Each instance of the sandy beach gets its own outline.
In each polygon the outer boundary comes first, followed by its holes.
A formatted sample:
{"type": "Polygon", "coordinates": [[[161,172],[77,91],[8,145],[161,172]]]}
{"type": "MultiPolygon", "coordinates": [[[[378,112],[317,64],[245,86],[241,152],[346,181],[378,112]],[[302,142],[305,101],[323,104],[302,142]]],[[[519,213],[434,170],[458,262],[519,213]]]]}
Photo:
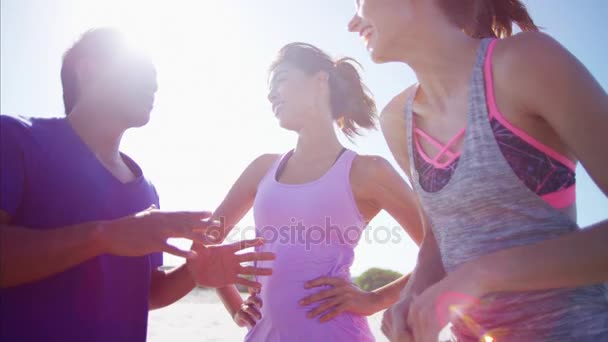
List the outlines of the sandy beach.
{"type": "MultiPolygon", "coordinates": [[[[247,329],[237,327],[226,312],[222,304],[212,290],[195,289],[190,294],[168,307],[150,312],[148,327],[148,342],[157,342],[206,341],[242,341],[247,329]]],[[[382,311],[368,318],[371,329],[378,341],[388,341],[381,333],[380,327],[382,316],[382,311]]]]}

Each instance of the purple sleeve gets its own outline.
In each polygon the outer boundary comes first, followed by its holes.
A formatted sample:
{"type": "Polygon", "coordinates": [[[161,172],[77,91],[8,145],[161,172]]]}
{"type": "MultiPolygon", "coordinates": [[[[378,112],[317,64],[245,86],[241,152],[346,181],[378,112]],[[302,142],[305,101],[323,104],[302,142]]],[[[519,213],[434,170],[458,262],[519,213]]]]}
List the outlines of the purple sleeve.
{"type": "Polygon", "coordinates": [[[19,131],[26,128],[16,119],[2,115],[0,118],[0,210],[6,212],[10,217],[14,216],[20,205],[23,197],[25,161],[24,158],[24,142],[22,138],[23,133],[19,131]]]}
{"type": "MultiPolygon", "coordinates": [[[[152,270],[155,270],[159,267],[163,265],[163,254],[164,253],[160,252],[158,253],[154,253],[149,255],[149,258],[152,270]]],[[[157,208],[160,209],[160,202],[158,193],[155,187],[151,183],[151,186],[154,192],[156,205],[157,208]]]]}
{"type": "Polygon", "coordinates": [[[161,252],[157,253],[154,253],[149,255],[149,257],[151,268],[152,270],[156,270],[159,267],[163,265],[163,253],[161,252]]]}

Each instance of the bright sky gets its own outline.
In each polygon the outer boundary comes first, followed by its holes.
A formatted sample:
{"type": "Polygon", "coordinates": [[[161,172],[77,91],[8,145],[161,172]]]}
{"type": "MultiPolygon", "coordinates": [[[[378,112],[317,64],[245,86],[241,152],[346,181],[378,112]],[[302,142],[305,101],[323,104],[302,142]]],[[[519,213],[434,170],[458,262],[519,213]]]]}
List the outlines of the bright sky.
{"type": "MultiPolygon", "coordinates": [[[[312,43],[334,55],[356,57],[365,67],[364,79],[375,95],[379,108],[383,107],[393,95],[415,81],[411,70],[402,64],[373,65],[357,35],[347,32],[346,25],[354,10],[354,0],[260,1],[238,0],[209,1],[57,0],[1,0],[1,47],[0,110],[3,114],[50,117],[63,115],[63,107],[59,74],[62,54],[81,33],[92,27],[112,25],[129,34],[136,43],[147,48],[158,68],[159,90],[151,121],[145,128],[128,131],[122,149],[138,161],[159,191],[163,210],[213,210],[248,163],[262,153],[283,153],[294,146],[297,136],[278,127],[267,100],[266,70],[277,50],[287,42],[300,41],[312,43]]],[[[534,19],[581,60],[604,87],[608,90],[608,68],[604,62],[608,51],[608,40],[597,36],[608,32],[604,17],[608,14],[608,0],[527,0],[527,4],[534,19]]],[[[383,267],[405,272],[413,268],[417,251],[412,242],[403,234],[387,243],[379,243],[387,237],[381,227],[397,227],[396,222],[383,212],[371,224],[370,238],[377,234],[376,242],[364,239],[357,249],[352,275],[359,274],[370,267],[383,267]]],[[[583,226],[608,218],[608,201],[580,166],[577,179],[578,191],[579,223],[583,226]]],[[[381,136],[377,131],[357,140],[355,146],[345,143],[360,153],[381,155],[393,161],[381,136]]],[[[241,223],[240,227],[253,227],[251,212],[241,223]]],[[[175,264],[181,262],[176,258],[166,257],[166,263],[175,264]]],[[[184,241],[174,241],[184,247],[184,241]]]]}

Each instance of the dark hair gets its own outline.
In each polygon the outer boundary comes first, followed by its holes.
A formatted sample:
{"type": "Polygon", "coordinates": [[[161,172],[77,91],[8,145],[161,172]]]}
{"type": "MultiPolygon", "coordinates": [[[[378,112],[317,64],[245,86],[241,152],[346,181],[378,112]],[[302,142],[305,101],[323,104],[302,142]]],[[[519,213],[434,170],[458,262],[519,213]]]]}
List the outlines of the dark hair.
{"type": "Polygon", "coordinates": [[[66,116],[71,112],[79,97],[79,88],[76,70],[76,66],[78,62],[85,58],[94,58],[97,60],[108,60],[116,55],[117,49],[126,46],[124,38],[119,31],[109,28],[92,29],[86,32],[64,53],[61,70],[61,79],[63,90],[63,97],[65,112],[66,116]]]}
{"type": "Polygon", "coordinates": [[[447,15],[455,24],[472,37],[477,38],[489,38],[487,37],[502,38],[507,37],[512,35],[513,24],[515,24],[523,31],[538,31],[539,29],[535,24],[529,14],[524,4],[519,0],[438,0],[440,5],[447,15]]]}
{"type": "Polygon", "coordinates": [[[363,83],[356,66],[362,67],[356,60],[346,57],[334,60],[326,53],[311,44],[295,42],[284,46],[278,53],[277,57],[270,67],[270,71],[274,70],[279,64],[288,63],[310,75],[320,71],[326,72],[329,76],[328,80],[330,89],[330,104],[333,118],[338,121],[342,131],[347,137],[351,138],[355,135],[360,135],[360,128],[371,129],[376,128],[377,109],[370,91],[363,83]]]}

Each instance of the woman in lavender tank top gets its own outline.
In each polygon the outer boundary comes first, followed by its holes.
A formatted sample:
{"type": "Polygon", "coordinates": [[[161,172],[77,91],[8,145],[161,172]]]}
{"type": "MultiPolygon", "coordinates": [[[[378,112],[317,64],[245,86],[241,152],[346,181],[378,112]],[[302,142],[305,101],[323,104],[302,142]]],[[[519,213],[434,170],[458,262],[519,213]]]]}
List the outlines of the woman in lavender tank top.
{"type": "Polygon", "coordinates": [[[349,139],[360,133],[360,129],[374,128],[376,119],[375,104],[360,78],[354,60],[346,58],[335,61],[322,51],[310,44],[294,43],[282,48],[270,69],[269,100],[280,127],[298,133],[296,149],[282,155],[263,155],[252,162],[235,183],[212,217],[222,222],[220,237],[224,238],[252,206],[256,228],[256,235],[265,239],[267,243],[258,251],[275,253],[276,261],[258,261],[257,267],[272,268],[274,274],[261,280],[261,289],[244,302],[234,287],[218,289],[218,293],[227,309],[238,325],[249,327],[246,341],[374,341],[365,317],[386,308],[396,301],[409,276],[405,276],[373,292],[362,291],[351,283],[350,267],[354,257],[354,250],[370,220],[383,209],[393,216],[416,243],[422,240],[422,221],[415,198],[409,187],[387,161],[378,156],[360,156],[342,146],[336,134],[335,123],[349,139]]]}
{"type": "Polygon", "coordinates": [[[422,246],[417,267],[400,300],[385,313],[382,329],[392,341],[438,341],[442,327],[448,339],[460,341],[608,341],[608,219],[582,230],[576,223],[574,168],[579,159],[603,193],[608,194],[608,161],[605,150],[608,134],[608,96],[585,67],[553,39],[539,31],[520,0],[361,0],[356,2],[357,10],[349,24],[349,30],[361,35],[374,62],[403,62],[413,69],[419,82],[395,97],[382,112],[382,127],[393,155],[409,177],[429,223],[422,246]],[[524,32],[512,35],[513,22],[524,32]]]}

